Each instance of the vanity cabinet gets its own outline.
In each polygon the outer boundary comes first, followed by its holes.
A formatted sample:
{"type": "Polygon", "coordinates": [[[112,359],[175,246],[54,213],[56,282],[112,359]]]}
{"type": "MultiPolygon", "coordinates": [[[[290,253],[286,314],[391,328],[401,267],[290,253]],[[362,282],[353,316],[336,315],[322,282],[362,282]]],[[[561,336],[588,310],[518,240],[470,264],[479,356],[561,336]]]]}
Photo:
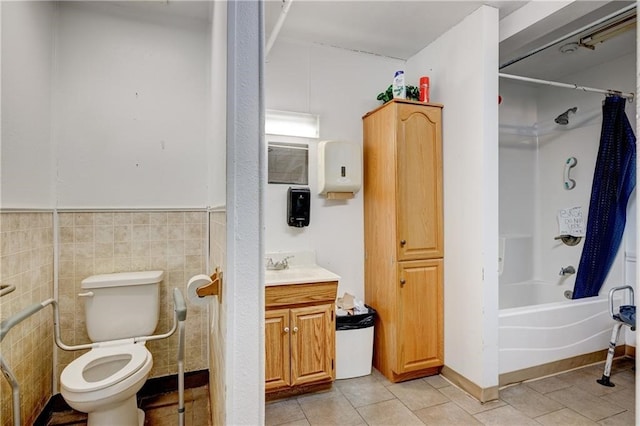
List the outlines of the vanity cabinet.
{"type": "Polygon", "coordinates": [[[442,106],[402,100],[394,100],[363,116],[365,259],[365,301],[377,310],[374,344],[374,366],[391,381],[395,382],[438,373],[443,364],[443,264],[442,141],[441,134],[442,106]]]}
{"type": "Polygon", "coordinates": [[[335,303],[337,288],[337,281],[331,282],[309,283],[267,286],[265,293],[265,390],[268,396],[285,396],[330,386],[335,378],[335,303]]]}

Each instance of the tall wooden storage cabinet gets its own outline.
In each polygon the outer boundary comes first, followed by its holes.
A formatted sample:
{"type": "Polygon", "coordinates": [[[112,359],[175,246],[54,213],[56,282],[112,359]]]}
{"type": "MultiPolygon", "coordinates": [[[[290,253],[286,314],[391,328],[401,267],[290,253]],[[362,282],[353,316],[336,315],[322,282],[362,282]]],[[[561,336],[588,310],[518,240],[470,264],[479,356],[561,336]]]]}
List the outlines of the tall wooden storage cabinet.
{"type": "Polygon", "coordinates": [[[364,116],[364,186],[365,250],[365,301],[378,311],[374,343],[374,366],[391,381],[395,382],[438,373],[443,364],[443,241],[441,105],[427,104],[402,100],[393,100],[364,116]]]}

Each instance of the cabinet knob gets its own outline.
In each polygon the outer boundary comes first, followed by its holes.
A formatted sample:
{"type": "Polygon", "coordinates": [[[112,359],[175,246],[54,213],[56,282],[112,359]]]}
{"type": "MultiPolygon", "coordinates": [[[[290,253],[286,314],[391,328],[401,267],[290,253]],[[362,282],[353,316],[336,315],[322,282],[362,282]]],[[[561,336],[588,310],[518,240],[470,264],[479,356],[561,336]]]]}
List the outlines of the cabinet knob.
{"type": "Polygon", "coordinates": [[[400,280],[400,284],[403,286],[406,282],[407,281],[403,278],[401,279],[400,280]]]}
{"type": "Polygon", "coordinates": [[[284,330],[285,333],[289,333],[289,327],[285,327],[284,330]]]}
{"type": "Polygon", "coordinates": [[[402,239],[401,241],[400,239],[400,245],[402,246],[406,245],[406,240],[402,239]]]}
{"type": "Polygon", "coordinates": [[[298,327],[297,326],[293,328],[293,332],[296,333],[298,332],[298,327]]]}

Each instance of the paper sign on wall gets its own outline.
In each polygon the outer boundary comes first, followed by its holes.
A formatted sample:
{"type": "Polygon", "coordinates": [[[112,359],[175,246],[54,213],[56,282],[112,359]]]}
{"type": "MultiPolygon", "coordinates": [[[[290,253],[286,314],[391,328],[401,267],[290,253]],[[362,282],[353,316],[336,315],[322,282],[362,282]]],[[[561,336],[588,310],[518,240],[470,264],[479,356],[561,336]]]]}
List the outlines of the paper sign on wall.
{"type": "Polygon", "coordinates": [[[583,207],[579,206],[577,207],[567,208],[558,210],[558,214],[557,216],[559,227],[559,235],[570,235],[576,237],[585,237],[585,223],[582,208],[583,207]]]}

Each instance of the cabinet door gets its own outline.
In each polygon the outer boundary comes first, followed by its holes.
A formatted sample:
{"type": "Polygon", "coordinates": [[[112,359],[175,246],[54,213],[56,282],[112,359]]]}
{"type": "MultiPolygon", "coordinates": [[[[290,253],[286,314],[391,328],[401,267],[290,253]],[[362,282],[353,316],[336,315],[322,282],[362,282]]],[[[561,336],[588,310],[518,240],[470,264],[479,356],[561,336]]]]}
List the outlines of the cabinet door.
{"type": "Polygon", "coordinates": [[[404,373],[443,365],[443,263],[442,259],[406,262],[399,263],[398,284],[399,288],[398,325],[398,355],[396,369],[396,373],[404,373]]]}
{"type": "Polygon", "coordinates": [[[284,387],[290,385],[290,332],[289,309],[281,309],[279,310],[267,310],[265,313],[265,390],[269,390],[284,387]]]}
{"type": "Polygon", "coordinates": [[[334,376],[334,355],[335,329],[333,304],[321,305],[291,309],[291,385],[298,385],[325,380],[331,380],[334,376]]]}
{"type": "Polygon", "coordinates": [[[397,104],[397,127],[397,229],[398,261],[434,258],[443,257],[442,182],[441,108],[407,104],[397,104]]]}

